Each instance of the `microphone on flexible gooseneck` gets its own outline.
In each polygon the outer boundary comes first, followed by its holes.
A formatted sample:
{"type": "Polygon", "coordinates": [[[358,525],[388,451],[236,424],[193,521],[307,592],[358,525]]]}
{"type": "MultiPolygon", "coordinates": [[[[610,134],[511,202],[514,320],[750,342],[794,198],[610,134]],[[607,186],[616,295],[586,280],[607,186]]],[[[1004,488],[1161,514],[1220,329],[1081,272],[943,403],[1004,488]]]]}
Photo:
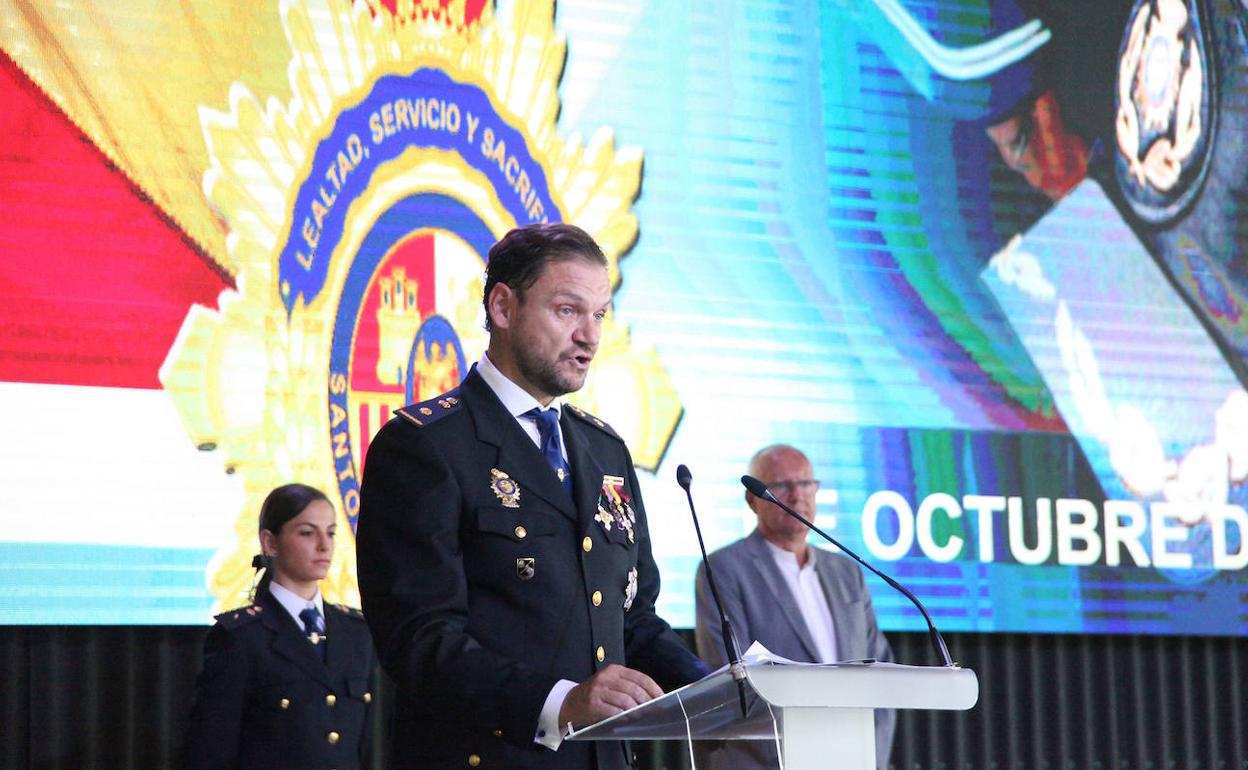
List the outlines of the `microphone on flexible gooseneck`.
{"type": "Polygon", "coordinates": [[[748,712],[745,689],[746,677],[744,666],[741,661],[739,647],[721,602],[703,540],[699,522],[691,495],[691,473],[686,465],[679,464],[676,471],[677,483],[685,490],[707,576],[707,580],[721,620],[721,633],[730,672],[738,687],[739,700],[743,719],[748,712]]]}
{"type": "Polygon", "coordinates": [[[917,607],[927,624],[930,638],[934,648],[946,667],[958,667],[952,662],[945,643],[924,607],[914,594],[902,585],[864,560],[812,523],[808,521],[778,499],[763,482],[749,475],[743,475],[740,481],[750,493],[777,506],[834,545],[846,554],[881,578],[892,587],[904,595],[917,607]]]}

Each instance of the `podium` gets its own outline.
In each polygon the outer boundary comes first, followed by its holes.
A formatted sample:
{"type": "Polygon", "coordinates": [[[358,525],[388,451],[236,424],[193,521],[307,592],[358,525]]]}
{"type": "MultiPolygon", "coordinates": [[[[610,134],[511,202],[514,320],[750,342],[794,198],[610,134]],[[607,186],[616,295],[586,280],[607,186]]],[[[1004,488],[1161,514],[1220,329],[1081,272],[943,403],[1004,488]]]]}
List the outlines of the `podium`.
{"type": "Polygon", "coordinates": [[[863,661],[828,664],[807,664],[748,654],[744,658],[746,713],[742,715],[738,685],[727,665],[695,683],[567,735],[567,740],[701,740],[734,739],[777,741],[785,770],[842,769],[875,770],[874,708],[957,710],[970,709],[978,700],[978,682],[974,671],[956,667],[930,667],[863,661]]]}

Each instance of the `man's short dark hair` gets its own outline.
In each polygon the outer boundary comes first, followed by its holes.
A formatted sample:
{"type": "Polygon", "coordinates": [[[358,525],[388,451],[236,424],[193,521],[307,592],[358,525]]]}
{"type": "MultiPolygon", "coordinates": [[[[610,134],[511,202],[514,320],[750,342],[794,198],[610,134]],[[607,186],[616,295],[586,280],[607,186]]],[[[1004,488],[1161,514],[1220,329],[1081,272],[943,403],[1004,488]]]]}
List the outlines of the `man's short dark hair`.
{"type": "Polygon", "coordinates": [[[577,226],[564,223],[531,224],[513,229],[489,249],[482,303],[485,310],[485,327],[487,331],[493,331],[489,310],[489,298],[495,284],[504,283],[523,300],[524,294],[541,276],[547,264],[558,261],[581,260],[607,268],[608,262],[602,250],[590,235],[577,226]]]}

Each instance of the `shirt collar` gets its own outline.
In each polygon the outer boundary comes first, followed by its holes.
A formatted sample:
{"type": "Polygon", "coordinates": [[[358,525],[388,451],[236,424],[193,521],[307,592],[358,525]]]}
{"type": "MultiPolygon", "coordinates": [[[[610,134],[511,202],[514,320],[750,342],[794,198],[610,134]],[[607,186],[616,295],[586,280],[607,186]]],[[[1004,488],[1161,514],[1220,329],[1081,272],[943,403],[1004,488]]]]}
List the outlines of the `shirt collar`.
{"type": "Polygon", "coordinates": [[[819,549],[808,544],[808,559],[805,567],[798,567],[796,554],[779,547],[764,538],[762,539],[779,567],[796,572],[803,572],[807,569],[813,569],[819,549]]]}
{"type": "MultiPolygon", "coordinates": [[[[517,418],[535,408],[543,408],[541,404],[530,394],[503,374],[491,361],[487,353],[483,352],[480,360],[477,365],[477,370],[488,385],[512,416],[517,418]]],[[[562,403],[556,398],[549,407],[560,413],[562,403]]]]}
{"type": "Polygon", "coordinates": [[[288,613],[302,626],[302,622],[299,618],[299,614],[311,603],[315,605],[322,618],[325,616],[322,595],[318,588],[311,601],[303,598],[276,582],[270,582],[269,591],[288,613]]]}

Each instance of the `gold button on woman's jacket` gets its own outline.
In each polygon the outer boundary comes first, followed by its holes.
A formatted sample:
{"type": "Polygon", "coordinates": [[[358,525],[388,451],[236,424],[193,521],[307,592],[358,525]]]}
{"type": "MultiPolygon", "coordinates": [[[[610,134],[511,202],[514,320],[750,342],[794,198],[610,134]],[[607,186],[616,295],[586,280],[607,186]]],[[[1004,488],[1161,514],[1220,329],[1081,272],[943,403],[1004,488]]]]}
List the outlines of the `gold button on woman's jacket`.
{"type": "Polygon", "coordinates": [[[589,536],[585,536],[582,542],[582,547],[585,552],[590,552],[593,547],[593,541],[589,536]]]}

